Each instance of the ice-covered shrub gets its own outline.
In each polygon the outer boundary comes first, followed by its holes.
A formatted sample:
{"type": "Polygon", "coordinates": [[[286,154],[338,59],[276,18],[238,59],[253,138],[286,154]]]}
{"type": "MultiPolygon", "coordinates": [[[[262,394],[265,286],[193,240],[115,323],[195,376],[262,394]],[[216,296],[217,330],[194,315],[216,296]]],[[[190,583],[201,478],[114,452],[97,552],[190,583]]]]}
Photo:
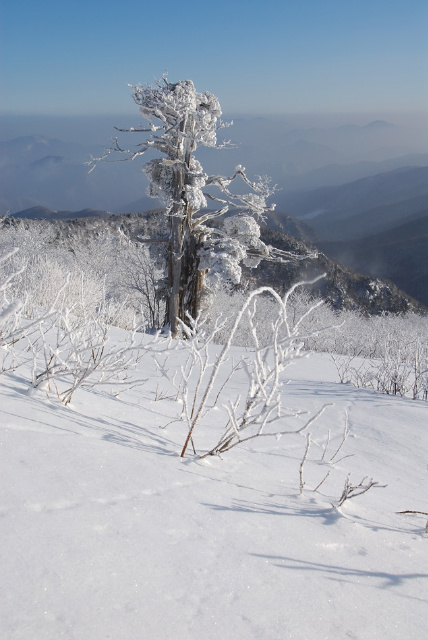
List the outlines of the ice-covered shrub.
{"type": "MultiPolygon", "coordinates": [[[[33,387],[55,392],[62,402],[66,405],[70,402],[76,390],[82,387],[91,388],[105,385],[118,387],[128,384],[128,372],[133,369],[141,359],[147,347],[141,347],[136,335],[139,328],[136,324],[132,331],[127,331],[123,343],[109,340],[115,317],[109,315],[115,311],[106,307],[99,309],[94,313],[83,304],[79,309],[74,308],[75,313],[65,306],[57,313],[55,325],[51,326],[39,323],[37,332],[27,337],[28,349],[32,354],[32,381],[33,387]]],[[[116,308],[116,314],[120,315],[120,309],[116,308]]],[[[137,384],[133,378],[132,385],[137,384]]]]}
{"type": "MultiPolygon", "coordinates": [[[[19,335],[19,330],[23,305],[23,301],[18,298],[12,296],[10,291],[14,278],[19,275],[19,271],[11,272],[7,276],[4,269],[0,277],[0,372],[14,367],[13,363],[14,359],[13,346],[19,335]]],[[[0,256],[0,268],[4,266],[14,255],[18,250],[13,249],[8,252],[0,256]]]]}
{"type": "MultiPolygon", "coordinates": [[[[298,318],[290,316],[290,299],[293,293],[302,283],[297,283],[281,298],[271,287],[264,287],[250,293],[234,318],[224,345],[213,352],[212,345],[224,329],[221,319],[206,328],[189,318],[189,325],[181,325],[186,338],[184,345],[188,355],[185,365],[181,367],[178,376],[170,377],[182,402],[181,418],[187,424],[187,436],[180,455],[184,456],[189,444],[194,445],[195,428],[204,420],[210,411],[221,408],[224,422],[224,433],[204,455],[219,455],[241,443],[257,437],[274,436],[301,432],[323,412],[324,408],[297,427],[292,420],[301,416],[301,412],[286,407],[284,401],[285,370],[298,359],[306,356],[303,349],[305,335],[301,332],[303,321],[323,303],[317,301],[298,318]],[[248,348],[244,357],[234,362],[232,347],[236,334],[245,318],[248,335],[248,348]],[[270,297],[276,307],[276,316],[267,328],[265,323],[255,323],[258,305],[264,306],[270,297]],[[236,384],[240,385],[240,391],[225,404],[223,392],[227,384],[228,389],[236,384]],[[242,371],[239,383],[235,379],[239,370],[245,371],[245,382],[242,386],[242,371]]],[[[161,369],[168,378],[168,368],[163,364],[161,369]]]]}
{"type": "Polygon", "coordinates": [[[349,313],[340,315],[345,319],[343,326],[338,331],[329,348],[330,355],[336,366],[340,382],[350,382],[358,387],[370,388],[380,392],[393,395],[407,396],[417,399],[427,400],[428,348],[428,326],[427,319],[416,314],[398,315],[384,315],[368,318],[349,313]]]}
{"type": "MultiPolygon", "coordinates": [[[[131,328],[135,313],[141,315],[148,326],[158,328],[162,301],[159,302],[159,313],[154,324],[145,303],[146,296],[153,300],[153,287],[157,286],[157,271],[154,277],[147,276],[146,283],[142,278],[143,264],[135,261],[137,247],[120,233],[108,229],[96,236],[82,237],[78,234],[60,238],[56,237],[53,225],[39,221],[28,229],[23,223],[3,228],[0,243],[0,252],[19,248],[19,252],[14,252],[7,265],[0,265],[0,272],[6,278],[14,274],[13,289],[15,298],[25,301],[22,313],[30,319],[52,305],[57,296],[59,288],[68,283],[62,294],[61,304],[71,308],[76,306],[75,313],[83,302],[87,310],[92,312],[109,307],[116,310],[111,316],[121,328],[131,328]],[[141,286],[138,291],[134,285],[137,280],[141,286]]],[[[150,268],[149,258],[145,267],[150,268]]]]}

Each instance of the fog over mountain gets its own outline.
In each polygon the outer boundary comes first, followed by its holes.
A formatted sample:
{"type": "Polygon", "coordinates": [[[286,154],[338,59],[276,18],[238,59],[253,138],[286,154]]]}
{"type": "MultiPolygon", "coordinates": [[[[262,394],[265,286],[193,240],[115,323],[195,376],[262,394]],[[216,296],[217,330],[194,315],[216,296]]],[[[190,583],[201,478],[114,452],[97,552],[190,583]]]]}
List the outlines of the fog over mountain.
{"type": "Polygon", "coordinates": [[[348,240],[388,229],[410,219],[420,216],[428,207],[428,166],[420,167],[403,167],[334,187],[323,187],[313,190],[302,190],[280,195],[281,206],[291,215],[304,221],[314,229],[321,240],[348,240]]]}
{"type": "MultiPolygon", "coordinates": [[[[428,165],[426,124],[415,117],[396,121],[381,119],[374,114],[365,116],[360,115],[259,117],[236,117],[232,127],[219,131],[219,139],[230,139],[236,146],[226,150],[201,149],[196,153],[206,172],[228,174],[238,164],[245,164],[248,175],[269,175],[280,189],[275,198],[279,208],[284,208],[283,195],[290,191],[342,184],[404,166],[428,165]]],[[[122,212],[126,206],[142,198],[141,208],[151,208],[156,203],[145,198],[146,179],[140,170],[145,158],[129,162],[101,163],[90,176],[84,163],[91,155],[99,156],[117,133],[113,126],[124,128],[144,124],[138,112],[134,115],[42,117],[0,116],[0,214],[18,211],[39,204],[55,210],[91,208],[122,212]]],[[[121,134],[121,142],[126,148],[142,140],[139,134],[121,134]]]]}
{"type": "Polygon", "coordinates": [[[320,242],[316,245],[330,257],[351,268],[370,275],[391,280],[399,287],[428,307],[428,212],[420,217],[382,233],[367,236],[350,241],[338,242],[320,242]]]}
{"type": "Polygon", "coordinates": [[[121,205],[125,200],[139,197],[144,192],[145,184],[138,166],[130,163],[100,164],[96,171],[89,175],[86,163],[92,155],[102,154],[102,148],[93,144],[84,145],[36,135],[24,136],[0,142],[0,214],[12,213],[30,207],[39,205],[54,209],[65,209],[74,210],[88,207],[112,210],[121,205]]]}

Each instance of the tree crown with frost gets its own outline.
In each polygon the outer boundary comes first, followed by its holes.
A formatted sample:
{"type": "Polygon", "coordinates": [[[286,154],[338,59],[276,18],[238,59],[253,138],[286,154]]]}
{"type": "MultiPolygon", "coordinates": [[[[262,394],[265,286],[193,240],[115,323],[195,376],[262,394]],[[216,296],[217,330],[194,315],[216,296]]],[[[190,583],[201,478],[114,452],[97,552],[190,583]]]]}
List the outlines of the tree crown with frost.
{"type": "MultiPolygon", "coordinates": [[[[247,178],[244,167],[238,164],[232,176],[228,177],[218,175],[208,176],[197,159],[192,154],[201,146],[221,149],[230,146],[229,142],[217,143],[217,131],[233,124],[222,121],[220,104],[217,98],[209,92],[198,93],[191,79],[169,84],[164,76],[156,85],[138,85],[132,87],[132,96],[142,115],[149,122],[148,126],[117,130],[121,132],[128,132],[148,134],[145,140],[132,149],[123,148],[116,137],[103,159],[113,152],[120,152],[133,160],[152,149],[161,153],[165,157],[153,159],[142,167],[149,181],[148,195],[155,198],[160,198],[167,207],[171,207],[177,196],[185,203],[193,208],[193,213],[207,206],[207,198],[226,206],[260,216],[274,209],[275,205],[267,206],[265,201],[274,191],[268,178],[264,177],[252,182],[247,178]],[[231,193],[230,184],[239,177],[252,189],[250,193],[231,193]],[[185,172],[183,191],[177,194],[175,181],[177,169],[185,172]],[[218,198],[203,191],[204,187],[215,186],[222,192],[223,196],[218,198]]],[[[221,212],[217,212],[207,217],[200,218],[198,222],[203,223],[221,212]]]]}
{"type": "Polygon", "coordinates": [[[169,228],[168,255],[168,287],[167,320],[175,334],[177,329],[177,318],[185,322],[188,315],[195,317],[200,307],[201,294],[204,283],[212,288],[224,278],[237,285],[240,279],[240,263],[244,261],[256,267],[260,257],[269,255],[269,250],[260,239],[260,231],[255,219],[261,220],[266,212],[273,210],[274,205],[268,206],[265,201],[275,191],[268,178],[248,179],[243,166],[238,165],[231,176],[207,175],[193,154],[200,147],[225,148],[229,143],[217,143],[217,131],[230,125],[221,120],[221,108],[218,100],[211,92],[198,93],[190,80],[171,83],[164,77],[154,85],[132,86],[132,97],[149,125],[117,131],[145,134],[144,140],[131,149],[124,148],[116,137],[103,159],[116,151],[133,160],[152,149],[162,156],[151,160],[142,167],[149,181],[148,195],[161,200],[165,206],[169,228]],[[226,220],[223,229],[210,226],[208,222],[223,215],[231,208],[235,215],[226,220]],[[243,194],[233,185],[237,179],[245,186],[243,194]],[[208,202],[212,203],[212,209],[208,209],[208,202]]]}

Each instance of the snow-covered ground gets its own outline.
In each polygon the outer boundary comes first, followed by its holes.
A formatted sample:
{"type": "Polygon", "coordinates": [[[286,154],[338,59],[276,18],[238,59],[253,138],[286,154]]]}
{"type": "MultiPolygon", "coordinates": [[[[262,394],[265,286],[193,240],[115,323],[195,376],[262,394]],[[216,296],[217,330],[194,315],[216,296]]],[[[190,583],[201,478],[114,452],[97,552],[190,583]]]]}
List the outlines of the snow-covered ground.
{"type": "MultiPolygon", "coordinates": [[[[256,439],[219,457],[199,459],[189,451],[183,460],[179,455],[186,435],[183,423],[170,423],[177,414],[177,402],[168,395],[167,382],[161,378],[150,358],[144,358],[138,367],[148,383],[114,398],[94,390],[79,390],[68,407],[39,391],[29,390],[30,373],[24,368],[0,376],[1,514],[1,637],[10,640],[99,640],[103,639],[198,640],[343,640],[349,638],[365,640],[421,639],[426,634],[428,586],[426,516],[396,513],[407,510],[427,512],[428,407],[424,402],[383,395],[337,383],[337,374],[327,355],[314,354],[286,371],[291,381],[285,388],[288,405],[315,413],[324,403],[333,403],[311,428],[313,443],[303,469],[305,486],[300,495],[299,470],[307,441],[303,435],[256,439]],[[376,487],[336,509],[348,472],[356,485],[367,475],[386,488],[376,487]],[[334,465],[327,462],[341,443],[347,409],[350,433],[334,465]],[[313,490],[330,469],[330,475],[317,492],[313,490]],[[321,461],[329,428],[332,438],[321,461]]],[[[214,432],[222,427],[223,412],[213,410],[195,433],[195,446],[215,444],[214,432]]]]}

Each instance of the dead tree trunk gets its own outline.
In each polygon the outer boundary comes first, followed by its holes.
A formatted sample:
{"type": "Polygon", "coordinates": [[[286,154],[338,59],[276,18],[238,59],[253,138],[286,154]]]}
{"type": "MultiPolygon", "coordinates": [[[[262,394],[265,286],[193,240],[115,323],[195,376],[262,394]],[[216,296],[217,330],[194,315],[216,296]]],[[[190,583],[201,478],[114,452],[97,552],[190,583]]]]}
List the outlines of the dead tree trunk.
{"type": "Polygon", "coordinates": [[[199,259],[199,250],[201,243],[199,235],[194,232],[192,221],[193,212],[192,208],[186,200],[185,191],[186,177],[189,173],[192,149],[188,146],[188,140],[192,138],[194,124],[191,118],[185,117],[180,125],[180,130],[183,134],[183,142],[179,144],[178,149],[177,165],[174,172],[173,203],[170,213],[170,233],[168,263],[168,284],[169,292],[166,313],[166,321],[170,326],[170,330],[173,337],[177,337],[179,326],[179,320],[187,324],[189,315],[193,318],[197,317],[200,307],[201,295],[203,283],[203,274],[198,271],[199,259]]]}
{"type": "Polygon", "coordinates": [[[187,313],[193,318],[196,318],[199,313],[202,283],[203,278],[198,268],[199,264],[199,258],[200,240],[191,230],[190,221],[191,212],[188,212],[189,217],[186,225],[183,250],[181,287],[182,291],[180,313],[180,319],[188,322],[187,313]]]}
{"type": "Polygon", "coordinates": [[[188,324],[188,315],[195,319],[199,313],[203,283],[203,273],[198,271],[199,261],[199,251],[201,240],[192,232],[191,215],[185,202],[180,205],[174,205],[170,215],[170,237],[168,253],[168,295],[166,313],[166,321],[170,326],[170,330],[173,337],[177,336],[180,321],[188,324]]]}
{"type": "Polygon", "coordinates": [[[177,319],[179,316],[179,306],[181,272],[182,250],[182,240],[183,236],[182,223],[180,212],[180,207],[177,205],[171,213],[170,230],[170,239],[168,251],[169,252],[168,261],[168,284],[167,317],[166,319],[170,326],[170,330],[175,338],[178,330],[177,323],[177,319]]]}

